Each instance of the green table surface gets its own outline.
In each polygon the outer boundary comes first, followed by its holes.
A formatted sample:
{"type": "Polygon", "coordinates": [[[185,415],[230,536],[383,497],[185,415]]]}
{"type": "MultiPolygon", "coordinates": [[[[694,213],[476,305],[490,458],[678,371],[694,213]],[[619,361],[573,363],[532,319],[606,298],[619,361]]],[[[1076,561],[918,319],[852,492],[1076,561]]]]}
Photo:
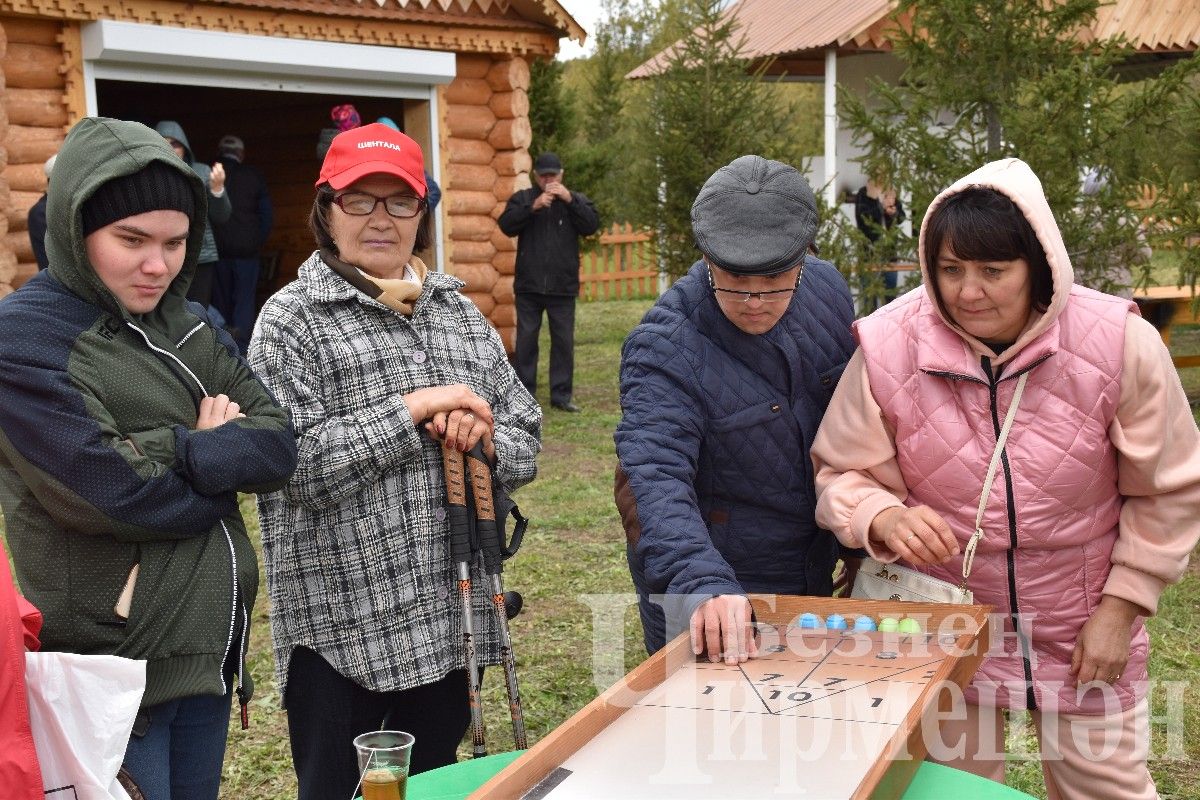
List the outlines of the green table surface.
{"type": "MultiPolygon", "coordinates": [[[[410,777],[407,788],[407,800],[462,800],[520,755],[524,751],[513,751],[465,761],[410,777]]],[[[904,800],[944,800],[948,798],[969,798],[973,800],[1027,800],[1030,796],[995,782],[937,764],[922,762],[904,796],[904,800]]]]}

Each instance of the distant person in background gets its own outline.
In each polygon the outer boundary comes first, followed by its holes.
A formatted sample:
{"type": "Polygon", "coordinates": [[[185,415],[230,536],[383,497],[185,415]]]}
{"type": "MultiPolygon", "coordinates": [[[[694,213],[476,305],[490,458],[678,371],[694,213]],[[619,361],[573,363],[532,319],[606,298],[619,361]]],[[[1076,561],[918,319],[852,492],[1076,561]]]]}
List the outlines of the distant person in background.
{"type": "Polygon", "coordinates": [[[164,120],[155,125],[155,129],[171,146],[175,152],[204,182],[209,191],[207,217],[204,235],[194,276],[187,293],[188,298],[206,307],[211,305],[215,266],[219,256],[211,223],[227,221],[232,213],[232,206],[224,187],[226,177],[224,167],[219,161],[210,166],[197,161],[182,127],[176,121],[164,120]]]}
{"type": "MultiPolygon", "coordinates": [[[[430,172],[427,169],[424,173],[427,187],[426,206],[426,210],[428,214],[433,214],[440,201],[441,193],[440,187],[434,179],[430,172]]],[[[402,132],[400,128],[394,120],[387,116],[383,116],[376,120],[378,123],[386,125],[396,131],[402,132]]]]}
{"type": "MultiPolygon", "coordinates": [[[[866,185],[858,190],[855,196],[855,221],[858,228],[872,244],[871,251],[874,265],[886,264],[895,257],[895,252],[889,252],[879,245],[879,240],[884,236],[885,232],[906,219],[904,208],[894,188],[886,187],[874,179],[869,179],[866,185]]],[[[884,287],[884,302],[894,298],[897,285],[897,272],[893,270],[882,271],[884,287]]],[[[864,300],[865,311],[872,311],[880,305],[878,296],[864,300]]]]}
{"type": "Polygon", "coordinates": [[[232,207],[232,213],[228,220],[212,226],[219,255],[214,274],[213,304],[226,321],[227,328],[245,355],[255,320],[256,292],[260,266],[261,250],[269,235],[273,224],[273,210],[265,178],[257,168],[244,164],[245,146],[242,138],[227,134],[218,142],[219,160],[226,173],[226,187],[232,207]]]}
{"type": "Polygon", "coordinates": [[[573,401],[573,344],[575,305],[579,290],[579,238],[594,233],[600,226],[599,216],[591,200],[582,194],[568,189],[563,183],[564,167],[556,154],[548,152],[538,155],[534,165],[535,187],[518,191],[512,195],[498,221],[499,226],[506,235],[518,237],[515,284],[517,320],[515,366],[518,376],[531,394],[536,394],[540,327],[544,312],[550,329],[550,397],[552,408],[576,413],[581,410],[573,401]]]}
{"type": "MultiPolygon", "coordinates": [[[[28,215],[28,230],[33,252],[39,271],[48,268],[48,258],[45,245],[47,193],[43,193],[31,209],[28,215]]],[[[47,180],[49,180],[57,155],[52,155],[45,163],[43,167],[47,180]]]]}

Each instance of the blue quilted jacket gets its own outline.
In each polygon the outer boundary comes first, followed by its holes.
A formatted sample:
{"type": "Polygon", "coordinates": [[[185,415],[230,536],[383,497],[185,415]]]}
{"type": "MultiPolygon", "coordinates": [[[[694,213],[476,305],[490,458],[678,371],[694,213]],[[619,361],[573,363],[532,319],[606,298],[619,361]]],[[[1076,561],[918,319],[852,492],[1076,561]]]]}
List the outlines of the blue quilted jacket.
{"type": "Polygon", "coordinates": [[[754,592],[830,595],[837,540],[817,527],[810,446],[839,377],[855,346],[850,331],[854,308],[845,280],[831,264],[808,256],[801,284],[781,322],[763,336],[741,332],[723,315],[712,294],[703,262],[699,262],[656,303],[624,343],[620,376],[623,417],[615,433],[619,461],[634,496],[642,536],[629,550],[630,569],[638,591],[648,650],[660,649],[666,638],[665,606],[672,633],[683,628],[695,607],[712,595],[754,592]]]}

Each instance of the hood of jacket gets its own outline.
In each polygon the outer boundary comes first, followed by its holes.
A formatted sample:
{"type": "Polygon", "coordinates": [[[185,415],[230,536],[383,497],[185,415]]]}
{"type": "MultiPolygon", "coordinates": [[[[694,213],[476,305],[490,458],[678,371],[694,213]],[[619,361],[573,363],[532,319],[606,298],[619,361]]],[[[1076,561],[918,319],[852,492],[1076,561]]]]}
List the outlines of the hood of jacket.
{"type": "Polygon", "coordinates": [[[191,221],[183,267],[154,310],[139,317],[143,319],[182,312],[187,288],[191,282],[205,231],[207,199],[204,184],[191,168],[177,157],[162,135],[139,123],[89,116],[77,123],[67,136],[57,158],[55,177],[47,192],[47,250],[50,263],[48,272],[73,293],[119,318],[133,319],[100,279],[88,258],[83,233],[82,206],[105,182],[135,173],[158,160],[179,171],[187,180],[194,194],[196,211],[191,221]]]}
{"type": "Polygon", "coordinates": [[[1027,345],[1051,327],[1067,303],[1073,283],[1073,269],[1059,228],[1047,201],[1039,179],[1025,162],[1014,157],[989,163],[958,180],[935,198],[924,215],[919,238],[918,251],[923,283],[927,294],[942,321],[960,336],[976,354],[988,356],[996,366],[1010,361],[1027,345]],[[937,290],[931,265],[925,259],[926,228],[936,208],[952,195],[973,188],[989,188],[1008,196],[1028,220],[1044,250],[1052,275],[1052,296],[1050,305],[1044,313],[1033,311],[1025,327],[1014,344],[998,356],[985,344],[965,331],[946,315],[938,301],[937,290]]]}
{"type": "Polygon", "coordinates": [[[185,132],[179,123],[171,120],[165,120],[156,124],[154,129],[160,136],[178,141],[183,146],[185,153],[185,160],[189,165],[196,161],[195,156],[185,132]]]}

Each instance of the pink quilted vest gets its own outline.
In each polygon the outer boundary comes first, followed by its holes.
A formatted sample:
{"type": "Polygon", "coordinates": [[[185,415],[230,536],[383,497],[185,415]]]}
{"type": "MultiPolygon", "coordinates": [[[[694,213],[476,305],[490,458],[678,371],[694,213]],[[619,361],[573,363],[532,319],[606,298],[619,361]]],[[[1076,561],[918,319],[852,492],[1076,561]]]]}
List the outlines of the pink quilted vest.
{"type": "MultiPolygon", "coordinates": [[[[964,548],[973,530],[983,481],[1020,373],[1030,374],[989,498],[969,585],[977,603],[994,606],[993,645],[966,696],[971,703],[1026,708],[1032,696],[1039,709],[1096,715],[1130,708],[1145,692],[1148,638],[1140,619],[1134,627],[1130,661],[1114,690],[1079,691],[1068,671],[1078,631],[1097,607],[1108,576],[1122,501],[1117,488],[1116,453],[1107,433],[1119,401],[1125,323],[1132,303],[1074,285],[1059,314],[1043,331],[1004,362],[999,380],[992,382],[963,337],[944,323],[924,288],[918,288],[854,326],[866,360],[872,392],[895,436],[898,461],[910,494],[906,505],[927,505],[942,514],[964,548]],[[1013,611],[1019,613],[1021,635],[1014,635],[1013,611]]],[[[961,580],[961,556],[927,573],[956,583],[961,580]]]]}

